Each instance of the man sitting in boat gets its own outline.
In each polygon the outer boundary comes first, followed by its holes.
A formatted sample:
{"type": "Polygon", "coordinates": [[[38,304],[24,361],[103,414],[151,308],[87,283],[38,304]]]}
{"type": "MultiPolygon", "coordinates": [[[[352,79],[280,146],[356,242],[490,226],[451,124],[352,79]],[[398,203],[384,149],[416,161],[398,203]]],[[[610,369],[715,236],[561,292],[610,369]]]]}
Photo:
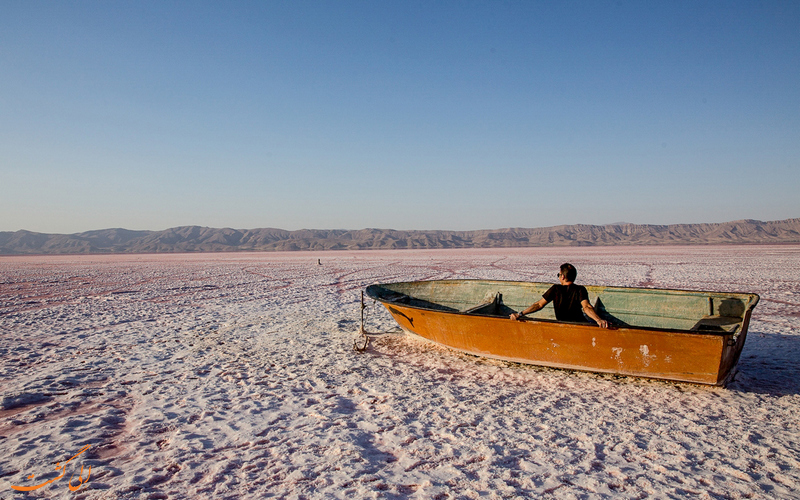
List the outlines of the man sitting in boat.
{"type": "Polygon", "coordinates": [[[553,301],[556,318],[560,321],[579,322],[587,322],[587,316],[593,320],[602,328],[608,328],[608,322],[599,317],[589,301],[587,289],[583,286],[574,284],[577,274],[577,270],[573,265],[566,263],[561,266],[558,276],[560,284],[554,285],[547,290],[539,301],[518,313],[512,313],[509,317],[513,320],[517,320],[526,315],[537,311],[545,307],[549,302],[553,301]]]}

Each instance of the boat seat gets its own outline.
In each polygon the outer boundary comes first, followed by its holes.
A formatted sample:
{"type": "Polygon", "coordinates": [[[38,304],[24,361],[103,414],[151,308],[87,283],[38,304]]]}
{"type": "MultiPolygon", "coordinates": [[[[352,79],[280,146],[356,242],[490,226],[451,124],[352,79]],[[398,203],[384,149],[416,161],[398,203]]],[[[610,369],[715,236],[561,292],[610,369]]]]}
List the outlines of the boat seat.
{"type": "Polygon", "coordinates": [[[693,331],[699,331],[722,332],[734,333],[739,327],[742,320],[738,317],[730,316],[708,315],[701,318],[690,330],[693,331]]]}
{"type": "Polygon", "coordinates": [[[486,294],[482,303],[464,310],[463,312],[469,314],[497,314],[498,305],[502,304],[502,294],[498,292],[493,294],[492,292],[486,294]]]}
{"type": "Polygon", "coordinates": [[[392,292],[384,295],[383,297],[385,300],[393,302],[398,303],[408,304],[411,299],[408,295],[397,292],[392,292]]]}
{"type": "Polygon", "coordinates": [[[489,294],[485,297],[484,302],[461,312],[469,314],[488,316],[503,317],[507,318],[511,314],[515,312],[514,310],[502,303],[502,294],[499,292],[495,294],[489,294]]]}

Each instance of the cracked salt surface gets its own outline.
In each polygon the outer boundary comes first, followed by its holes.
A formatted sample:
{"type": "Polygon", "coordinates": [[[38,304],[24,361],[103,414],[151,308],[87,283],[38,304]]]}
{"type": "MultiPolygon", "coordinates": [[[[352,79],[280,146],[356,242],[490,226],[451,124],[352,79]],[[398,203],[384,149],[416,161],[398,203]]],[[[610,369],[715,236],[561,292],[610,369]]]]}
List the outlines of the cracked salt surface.
{"type": "MultiPolygon", "coordinates": [[[[283,498],[680,498],[800,498],[800,330],[800,246],[661,247],[171,255],[1,257],[0,271],[0,498],[283,498]],[[760,295],[735,380],[727,389],[546,369],[487,360],[460,354],[405,335],[387,335],[372,341],[368,352],[357,354],[350,349],[358,327],[360,290],[372,282],[446,278],[479,278],[549,281],[564,260],[578,266],[578,283],[755,292],[760,295]],[[69,475],[91,465],[91,478],[74,494],[68,489],[67,477],[24,495],[10,488],[56,478],[55,467],[87,445],[91,447],[72,462],[69,475]]],[[[376,305],[368,310],[369,330],[389,330],[395,326],[386,312],[376,305]]]]}

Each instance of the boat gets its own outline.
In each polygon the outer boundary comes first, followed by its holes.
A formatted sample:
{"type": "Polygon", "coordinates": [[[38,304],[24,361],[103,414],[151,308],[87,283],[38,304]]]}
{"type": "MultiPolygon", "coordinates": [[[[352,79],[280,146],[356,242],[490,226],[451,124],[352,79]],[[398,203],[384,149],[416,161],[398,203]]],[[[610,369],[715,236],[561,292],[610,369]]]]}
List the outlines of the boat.
{"type": "Polygon", "coordinates": [[[482,357],[548,367],[721,386],[725,385],[733,375],[745,341],[751,314],[759,299],[758,294],[628,287],[586,286],[591,303],[600,317],[609,321],[609,328],[601,328],[592,323],[565,322],[556,320],[552,303],[521,320],[511,320],[508,315],[520,311],[540,299],[551,283],[456,279],[375,284],[366,288],[365,295],[381,302],[403,330],[455,350],[482,357]]]}

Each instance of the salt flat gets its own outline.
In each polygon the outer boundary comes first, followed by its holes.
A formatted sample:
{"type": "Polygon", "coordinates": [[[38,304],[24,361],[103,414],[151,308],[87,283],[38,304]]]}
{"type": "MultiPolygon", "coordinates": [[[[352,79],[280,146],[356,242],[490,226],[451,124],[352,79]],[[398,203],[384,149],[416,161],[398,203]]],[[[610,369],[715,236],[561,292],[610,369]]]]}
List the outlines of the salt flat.
{"type": "MultiPolygon", "coordinates": [[[[800,245],[777,246],[637,247],[153,255],[0,257],[0,498],[632,498],[800,498],[800,245]],[[725,389],[523,366],[462,355],[406,335],[387,335],[373,341],[365,354],[351,348],[358,327],[360,290],[376,281],[464,278],[554,281],[558,266],[567,260],[578,267],[578,283],[753,292],[760,294],[735,381],[725,389]],[[26,494],[11,488],[44,484],[63,472],[67,475],[26,494]]],[[[368,329],[386,331],[396,326],[378,304],[368,308],[368,329]]]]}

